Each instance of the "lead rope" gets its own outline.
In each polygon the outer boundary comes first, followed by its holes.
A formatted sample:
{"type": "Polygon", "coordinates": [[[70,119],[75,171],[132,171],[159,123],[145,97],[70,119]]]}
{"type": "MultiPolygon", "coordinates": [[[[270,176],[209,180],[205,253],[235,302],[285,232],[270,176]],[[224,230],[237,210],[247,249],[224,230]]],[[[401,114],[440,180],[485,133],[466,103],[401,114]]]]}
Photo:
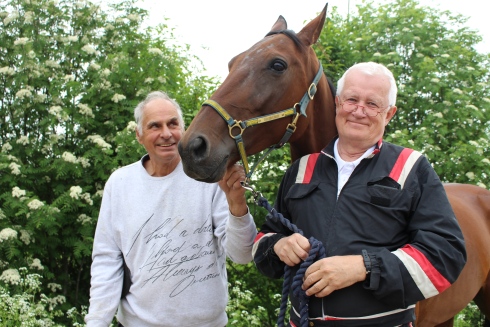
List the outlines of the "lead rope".
{"type": "MultiPolygon", "coordinates": [[[[294,295],[299,299],[300,305],[300,327],[308,327],[308,315],[309,297],[303,289],[302,291],[302,286],[304,275],[308,267],[316,261],[325,257],[325,249],[322,243],[311,236],[309,240],[310,246],[310,250],[307,259],[303,261],[291,282],[292,267],[285,265],[284,270],[284,276],[283,287],[281,297],[281,303],[277,323],[278,327],[283,327],[287,308],[288,298],[290,287],[294,295]]],[[[270,213],[265,217],[275,222],[279,222],[289,229],[290,231],[303,235],[303,231],[287,219],[280,213],[276,211],[260,193],[256,191],[246,183],[242,183],[243,187],[248,190],[251,191],[255,199],[256,204],[266,209],[270,213]]]]}

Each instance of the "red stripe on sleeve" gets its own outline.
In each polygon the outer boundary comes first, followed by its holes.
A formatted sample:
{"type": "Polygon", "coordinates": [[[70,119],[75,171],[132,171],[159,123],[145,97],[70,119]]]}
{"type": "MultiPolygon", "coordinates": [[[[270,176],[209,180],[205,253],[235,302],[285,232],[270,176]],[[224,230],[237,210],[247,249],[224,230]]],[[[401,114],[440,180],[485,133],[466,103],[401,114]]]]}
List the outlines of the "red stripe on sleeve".
{"type": "Polygon", "coordinates": [[[390,177],[397,182],[399,178],[401,173],[402,172],[406,162],[413,151],[413,149],[406,148],[404,149],[403,149],[396,161],[389,176],[390,177]]]}
{"type": "Polygon", "coordinates": [[[440,274],[437,270],[429,261],[424,254],[414,247],[410,245],[406,245],[401,249],[411,257],[417,262],[428,277],[436,289],[440,292],[444,291],[451,285],[445,277],[440,274]]]}
{"type": "Polygon", "coordinates": [[[313,174],[314,168],[316,164],[316,162],[320,154],[321,153],[314,153],[309,156],[305,172],[304,177],[302,183],[304,183],[306,184],[310,182],[313,174]]]}
{"type": "Polygon", "coordinates": [[[260,232],[256,235],[256,239],[255,237],[254,242],[255,243],[261,239],[265,234],[266,233],[260,232]]]}

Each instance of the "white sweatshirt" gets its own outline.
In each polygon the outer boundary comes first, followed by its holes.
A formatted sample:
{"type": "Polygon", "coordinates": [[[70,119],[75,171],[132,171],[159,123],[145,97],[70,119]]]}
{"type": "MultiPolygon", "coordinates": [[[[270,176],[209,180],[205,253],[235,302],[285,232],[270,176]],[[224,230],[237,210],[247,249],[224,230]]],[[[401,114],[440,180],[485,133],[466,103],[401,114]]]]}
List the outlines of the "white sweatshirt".
{"type": "Polygon", "coordinates": [[[163,177],[151,177],[144,168],[143,160],[116,170],[106,182],[94,240],[89,312],[85,318],[88,327],[109,326],[117,309],[117,320],[126,327],[140,327],[191,326],[210,327],[225,326],[228,320],[225,309],[228,300],[226,266],[226,256],[235,262],[245,264],[252,260],[251,250],[257,231],[252,217],[249,213],[242,217],[235,217],[230,214],[224,193],[217,184],[198,182],[184,174],[181,162],[172,173],[163,177]],[[121,293],[123,282],[123,257],[131,273],[132,284],[128,295],[121,301],[121,293]]]}

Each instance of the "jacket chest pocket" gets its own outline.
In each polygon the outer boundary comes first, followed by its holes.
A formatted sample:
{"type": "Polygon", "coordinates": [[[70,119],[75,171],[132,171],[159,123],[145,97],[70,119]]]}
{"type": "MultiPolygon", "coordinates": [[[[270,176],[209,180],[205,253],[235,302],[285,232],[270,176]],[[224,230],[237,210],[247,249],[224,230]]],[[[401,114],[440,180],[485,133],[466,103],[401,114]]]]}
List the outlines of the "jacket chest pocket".
{"type": "Polygon", "coordinates": [[[401,189],[401,186],[396,181],[389,177],[385,177],[374,180],[367,182],[367,191],[369,198],[369,202],[375,206],[386,207],[405,207],[410,206],[412,192],[406,189],[401,189]]]}

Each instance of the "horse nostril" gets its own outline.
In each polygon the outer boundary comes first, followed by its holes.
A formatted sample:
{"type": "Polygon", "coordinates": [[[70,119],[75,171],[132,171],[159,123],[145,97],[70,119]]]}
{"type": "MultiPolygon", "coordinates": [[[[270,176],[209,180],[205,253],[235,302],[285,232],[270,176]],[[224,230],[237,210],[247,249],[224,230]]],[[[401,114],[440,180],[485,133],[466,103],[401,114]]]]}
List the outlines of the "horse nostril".
{"type": "Polygon", "coordinates": [[[206,140],[202,137],[197,137],[191,141],[189,145],[190,152],[195,159],[200,160],[198,159],[202,159],[207,155],[208,149],[208,148],[206,140]]]}

